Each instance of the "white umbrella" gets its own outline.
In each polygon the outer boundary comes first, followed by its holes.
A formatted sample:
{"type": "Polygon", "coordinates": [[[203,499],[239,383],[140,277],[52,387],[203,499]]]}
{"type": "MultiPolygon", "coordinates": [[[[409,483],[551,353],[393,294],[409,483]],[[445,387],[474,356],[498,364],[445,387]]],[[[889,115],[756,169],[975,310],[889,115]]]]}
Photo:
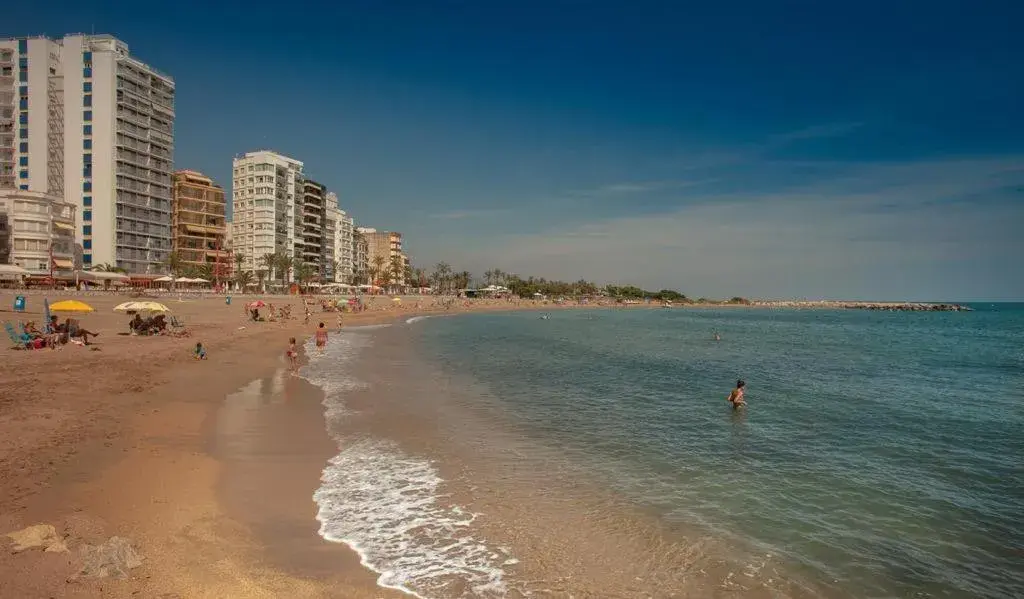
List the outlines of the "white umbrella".
{"type": "Polygon", "coordinates": [[[191,279],[190,282],[197,283],[208,283],[211,282],[205,279],[201,278],[196,277],[198,278],[191,279]]]}
{"type": "Polygon", "coordinates": [[[154,280],[156,282],[170,282],[174,281],[174,278],[170,276],[165,275],[154,280]]]}

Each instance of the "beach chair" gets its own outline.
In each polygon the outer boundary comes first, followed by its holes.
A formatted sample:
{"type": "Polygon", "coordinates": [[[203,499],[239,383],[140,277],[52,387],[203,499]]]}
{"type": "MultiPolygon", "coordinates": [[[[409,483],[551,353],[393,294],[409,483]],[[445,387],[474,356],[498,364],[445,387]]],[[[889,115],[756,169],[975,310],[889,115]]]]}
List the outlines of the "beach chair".
{"type": "Polygon", "coordinates": [[[4,322],[4,328],[7,333],[12,344],[12,347],[16,349],[28,349],[32,346],[27,342],[23,336],[18,334],[13,326],[10,322],[4,322]]]}

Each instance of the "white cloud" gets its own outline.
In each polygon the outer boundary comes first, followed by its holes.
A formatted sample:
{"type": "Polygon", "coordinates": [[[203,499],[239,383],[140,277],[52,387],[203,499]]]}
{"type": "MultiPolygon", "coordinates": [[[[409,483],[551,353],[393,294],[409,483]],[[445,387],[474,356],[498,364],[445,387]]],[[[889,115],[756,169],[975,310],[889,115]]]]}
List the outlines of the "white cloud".
{"type": "Polygon", "coordinates": [[[742,295],[766,297],[856,297],[926,299],[1011,294],[1023,295],[1021,269],[1001,277],[981,277],[996,265],[1018,264],[1004,257],[1024,255],[1024,239],[1018,227],[1024,222],[1024,200],[1006,187],[1022,184],[1021,157],[970,159],[897,164],[842,165],[831,179],[806,185],[787,193],[752,193],[687,198],[685,206],[660,215],[597,220],[567,229],[551,228],[541,233],[500,237],[467,257],[470,269],[496,268],[541,276],[629,282],[649,287],[675,286],[691,294],[721,296],[742,295]],[[986,285],[987,289],[962,289],[966,285],[986,285]]]}

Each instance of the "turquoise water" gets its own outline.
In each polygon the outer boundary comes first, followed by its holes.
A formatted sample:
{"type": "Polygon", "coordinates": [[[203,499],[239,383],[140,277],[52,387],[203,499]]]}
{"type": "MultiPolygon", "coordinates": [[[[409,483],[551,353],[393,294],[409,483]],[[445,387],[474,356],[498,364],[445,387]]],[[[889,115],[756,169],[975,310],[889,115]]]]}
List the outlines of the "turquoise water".
{"type": "Polygon", "coordinates": [[[446,371],[469,375],[492,391],[486,400],[500,403],[528,436],[557,447],[616,490],[667,523],[680,523],[779,554],[818,582],[861,597],[1024,597],[1024,314],[1024,304],[978,305],[972,313],[882,313],[855,311],[779,311],[763,309],[557,311],[544,321],[535,313],[493,314],[431,319],[417,324],[424,350],[446,371]],[[735,414],[724,400],[738,377],[746,380],[748,409],[735,414]]]}

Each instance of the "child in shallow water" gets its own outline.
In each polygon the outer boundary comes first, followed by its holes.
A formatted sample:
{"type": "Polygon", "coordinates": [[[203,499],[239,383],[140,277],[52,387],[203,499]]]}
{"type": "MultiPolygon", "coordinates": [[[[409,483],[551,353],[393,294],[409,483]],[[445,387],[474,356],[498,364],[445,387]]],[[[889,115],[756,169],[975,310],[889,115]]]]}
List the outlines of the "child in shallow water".
{"type": "Polygon", "coordinates": [[[298,353],[297,352],[296,342],[296,338],[293,337],[289,339],[289,345],[286,354],[290,362],[290,366],[292,371],[297,370],[298,363],[297,362],[298,353]]]}
{"type": "Polygon", "coordinates": [[[194,359],[199,360],[204,360],[207,358],[205,349],[201,343],[197,343],[194,352],[194,359]]]}

